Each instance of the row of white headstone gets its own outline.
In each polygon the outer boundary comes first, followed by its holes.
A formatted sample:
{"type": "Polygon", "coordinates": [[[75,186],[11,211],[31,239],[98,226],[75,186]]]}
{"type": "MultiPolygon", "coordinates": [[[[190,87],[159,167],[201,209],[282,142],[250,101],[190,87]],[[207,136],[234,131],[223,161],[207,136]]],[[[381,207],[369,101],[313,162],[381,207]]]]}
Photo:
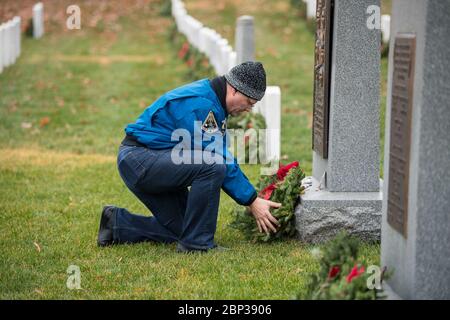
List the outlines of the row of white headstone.
{"type": "MultiPolygon", "coordinates": [[[[0,73],[2,73],[5,68],[14,64],[21,53],[21,17],[15,16],[14,18],[0,25],[0,73]]],[[[43,4],[40,2],[33,6],[33,34],[34,38],[41,38],[44,32],[44,27],[43,4]]]]}
{"type": "Polygon", "coordinates": [[[43,4],[40,2],[33,6],[32,12],[33,14],[33,20],[32,18],[33,24],[33,37],[35,38],[39,38],[43,36],[44,32],[44,19],[43,4]]]}
{"type": "MultiPolygon", "coordinates": [[[[198,20],[187,14],[184,4],[181,0],[172,0],[172,15],[175,19],[178,31],[186,36],[190,44],[207,56],[216,73],[221,76],[226,73],[237,64],[237,54],[229,44],[227,40],[214,30],[206,27],[198,20]]],[[[279,86],[268,86],[263,99],[255,104],[253,111],[262,114],[266,121],[265,146],[266,161],[277,161],[280,159],[281,115],[281,94],[279,86]]]]}
{"type": "Polygon", "coordinates": [[[12,19],[0,25],[0,73],[2,73],[3,69],[12,65],[15,63],[21,52],[21,18],[17,16],[12,19]]]}
{"type": "Polygon", "coordinates": [[[227,73],[230,69],[236,65],[236,54],[225,38],[224,38],[214,30],[210,28],[204,27],[202,23],[188,14],[185,8],[184,3],[180,0],[172,0],[172,14],[176,23],[178,31],[186,36],[190,44],[191,45],[207,56],[216,73],[221,74],[227,73]]]}
{"type": "MultiPolygon", "coordinates": [[[[389,43],[390,35],[390,15],[381,15],[381,25],[382,39],[383,43],[387,44],[389,43]]],[[[306,13],[307,19],[315,19],[316,17],[316,12],[317,0],[303,0],[304,3],[306,3],[306,13]]]]}

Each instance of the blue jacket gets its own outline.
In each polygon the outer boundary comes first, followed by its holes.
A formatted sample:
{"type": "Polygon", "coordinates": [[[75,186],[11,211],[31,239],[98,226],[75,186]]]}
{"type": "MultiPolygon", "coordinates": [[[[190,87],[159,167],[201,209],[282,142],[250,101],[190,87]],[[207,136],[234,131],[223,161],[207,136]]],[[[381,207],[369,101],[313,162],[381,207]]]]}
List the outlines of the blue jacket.
{"type": "MultiPolygon", "coordinates": [[[[221,156],[228,160],[226,164],[227,169],[226,176],[221,188],[240,205],[249,205],[256,197],[256,191],[238,165],[236,160],[227,149],[226,126],[227,112],[222,106],[208,79],[203,79],[180,87],[168,92],[159,98],[140,115],[136,122],[128,125],[125,129],[126,133],[135,137],[137,141],[153,149],[171,149],[179,144],[179,140],[172,141],[172,134],[175,129],[186,129],[192,138],[191,145],[195,147],[194,138],[195,134],[207,134],[200,125],[195,126],[193,122],[204,123],[212,110],[219,130],[212,135],[216,139],[221,139],[224,147],[221,156]]],[[[201,146],[203,151],[211,142],[205,142],[201,146]]]]}

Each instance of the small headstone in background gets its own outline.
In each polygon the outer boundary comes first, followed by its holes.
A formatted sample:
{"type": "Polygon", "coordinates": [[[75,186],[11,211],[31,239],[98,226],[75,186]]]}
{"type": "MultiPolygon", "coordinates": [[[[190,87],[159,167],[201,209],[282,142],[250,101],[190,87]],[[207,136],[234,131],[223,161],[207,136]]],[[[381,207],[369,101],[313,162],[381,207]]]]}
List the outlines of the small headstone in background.
{"type": "Polygon", "coordinates": [[[235,45],[237,56],[237,65],[246,61],[254,61],[255,57],[255,52],[254,29],[254,20],[252,16],[245,15],[238,18],[237,21],[235,40],[235,45]]]}
{"type": "Polygon", "coordinates": [[[198,48],[201,53],[206,54],[206,49],[207,33],[207,29],[206,27],[202,27],[199,31],[198,48]]]}
{"type": "Polygon", "coordinates": [[[11,44],[10,42],[11,48],[11,58],[10,56],[11,61],[11,65],[13,65],[15,63],[17,56],[16,58],[17,44],[16,37],[17,31],[16,33],[17,27],[17,21],[13,19],[11,21],[10,19],[11,25],[11,44]]]}
{"type": "Polygon", "coordinates": [[[220,74],[224,74],[228,72],[230,68],[229,67],[229,55],[231,54],[232,50],[232,49],[230,45],[226,44],[227,45],[222,46],[221,51],[222,54],[221,59],[221,69],[222,67],[220,74]]]}
{"type": "Polygon", "coordinates": [[[13,19],[16,20],[16,57],[19,57],[21,53],[21,18],[18,16],[17,16],[13,19]]]}
{"type": "Polygon", "coordinates": [[[0,73],[2,73],[4,66],[3,55],[4,57],[4,47],[5,49],[4,43],[4,39],[3,41],[4,35],[4,25],[2,24],[0,24],[0,73]]]}
{"type": "Polygon", "coordinates": [[[278,162],[280,159],[281,147],[280,143],[281,139],[281,92],[280,87],[276,86],[267,86],[265,94],[263,99],[264,101],[264,115],[266,123],[267,128],[266,133],[266,148],[265,152],[267,156],[266,160],[270,161],[274,161],[278,162]]]}
{"type": "Polygon", "coordinates": [[[14,26],[14,36],[13,34],[14,40],[14,63],[20,55],[21,51],[21,18],[17,16],[15,16],[12,21],[14,26]]]}
{"type": "Polygon", "coordinates": [[[3,69],[15,63],[17,59],[20,55],[21,49],[21,18],[17,16],[12,19],[0,25],[0,74],[3,70],[3,69]]]}
{"type": "Polygon", "coordinates": [[[40,2],[33,6],[33,37],[35,38],[39,38],[43,36],[44,32],[44,19],[43,4],[40,2]]]}
{"type": "Polygon", "coordinates": [[[237,53],[234,51],[233,51],[229,53],[228,62],[228,71],[232,68],[237,65],[237,53]]]}
{"type": "Polygon", "coordinates": [[[13,27],[12,22],[10,19],[5,25],[5,33],[6,37],[5,46],[5,53],[6,59],[5,67],[12,65],[13,61],[13,31],[12,33],[13,27]]]}
{"type": "Polygon", "coordinates": [[[220,75],[224,73],[224,63],[228,61],[223,60],[224,55],[223,51],[226,50],[227,45],[228,47],[228,42],[226,39],[222,38],[220,38],[220,39],[217,43],[217,54],[215,63],[215,67],[216,73],[220,75]]]}
{"type": "Polygon", "coordinates": [[[222,39],[222,38],[217,32],[213,30],[212,37],[212,43],[211,54],[210,58],[211,64],[214,68],[217,74],[218,68],[217,69],[218,61],[220,58],[220,46],[219,44],[222,39]]]}
{"type": "Polygon", "coordinates": [[[304,1],[306,4],[306,11],[307,19],[315,19],[316,15],[316,0],[306,0],[304,1]]]}
{"type": "Polygon", "coordinates": [[[390,36],[390,15],[382,15],[381,18],[381,23],[382,39],[383,43],[387,44],[388,42],[389,44],[390,36]]]}

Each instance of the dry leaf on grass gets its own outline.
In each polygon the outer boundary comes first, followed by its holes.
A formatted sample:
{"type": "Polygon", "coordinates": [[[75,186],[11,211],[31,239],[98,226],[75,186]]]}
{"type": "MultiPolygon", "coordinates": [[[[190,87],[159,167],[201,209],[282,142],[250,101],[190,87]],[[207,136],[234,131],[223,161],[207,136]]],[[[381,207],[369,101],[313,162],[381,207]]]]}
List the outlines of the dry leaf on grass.
{"type": "Polygon", "coordinates": [[[37,251],[40,253],[41,252],[41,248],[37,242],[33,242],[34,246],[35,246],[37,251]]]}
{"type": "Polygon", "coordinates": [[[34,292],[40,295],[44,294],[43,293],[43,290],[38,288],[37,288],[33,291],[36,291],[34,292]]]}
{"type": "Polygon", "coordinates": [[[48,117],[44,117],[40,119],[40,126],[41,128],[49,124],[50,122],[50,118],[48,117]]]}
{"type": "Polygon", "coordinates": [[[21,124],[21,128],[26,129],[30,129],[32,127],[32,123],[28,122],[22,122],[21,124]]]}

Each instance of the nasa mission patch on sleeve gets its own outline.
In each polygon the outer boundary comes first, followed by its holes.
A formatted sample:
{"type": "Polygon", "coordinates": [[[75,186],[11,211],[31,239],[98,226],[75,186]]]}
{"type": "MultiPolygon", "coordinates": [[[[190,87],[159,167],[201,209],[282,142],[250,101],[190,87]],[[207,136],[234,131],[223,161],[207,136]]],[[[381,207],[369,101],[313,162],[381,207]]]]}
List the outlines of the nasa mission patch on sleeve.
{"type": "Polygon", "coordinates": [[[217,122],[214,116],[214,113],[210,110],[205,120],[202,125],[202,130],[207,133],[214,133],[218,131],[219,129],[217,122]]]}

